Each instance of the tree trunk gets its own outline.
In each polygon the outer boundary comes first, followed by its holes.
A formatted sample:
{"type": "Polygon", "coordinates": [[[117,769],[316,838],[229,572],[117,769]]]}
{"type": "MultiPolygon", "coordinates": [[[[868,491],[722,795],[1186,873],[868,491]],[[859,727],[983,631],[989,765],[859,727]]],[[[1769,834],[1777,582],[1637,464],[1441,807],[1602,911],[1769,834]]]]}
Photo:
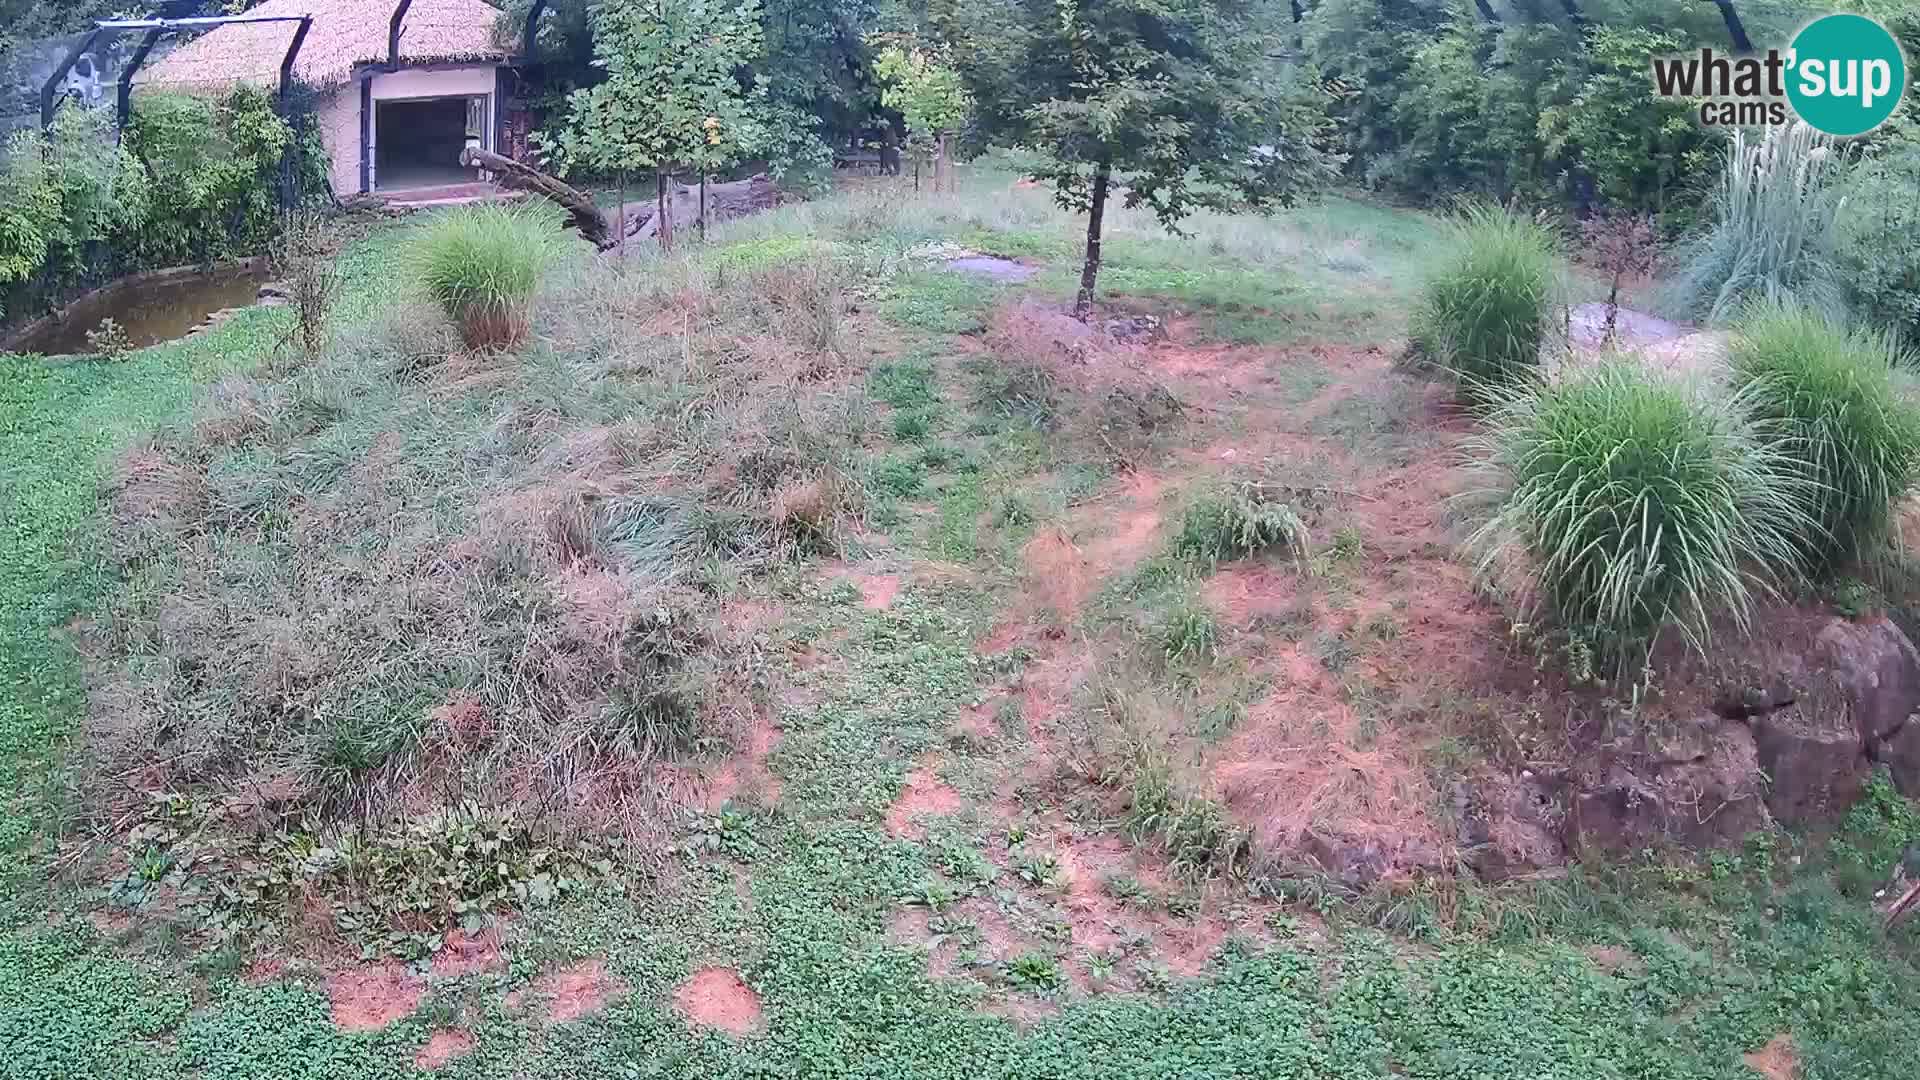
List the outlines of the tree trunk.
{"type": "Polygon", "coordinates": [[[1096,282],[1101,260],[1101,237],[1105,204],[1107,200],[1110,177],[1110,164],[1104,160],[1097,164],[1093,180],[1083,269],[1075,306],[1075,317],[1084,322],[1091,313],[1096,282]]]}
{"type": "Polygon", "coordinates": [[[1754,52],[1754,48],[1732,0],[1715,0],[1728,30],[1735,52],[1743,54],[1754,52]]]}
{"type": "Polygon", "coordinates": [[[708,175],[703,171],[700,176],[698,215],[698,233],[700,241],[704,244],[707,238],[708,175]]]}
{"type": "Polygon", "coordinates": [[[605,216],[588,196],[560,180],[515,160],[474,147],[466,147],[459,160],[464,167],[485,169],[493,173],[497,183],[506,188],[539,194],[570,212],[565,225],[578,231],[601,251],[610,250],[618,242],[605,216]]]}
{"type": "Polygon", "coordinates": [[[1502,19],[1491,5],[1490,0],[1475,0],[1476,7],[1483,18],[1490,24],[1498,25],[1502,23],[1502,19]]]}
{"type": "Polygon", "coordinates": [[[1304,17],[1304,9],[1301,0],[1289,0],[1292,18],[1292,21],[1296,24],[1302,23],[1304,17]]]}
{"type": "Polygon", "coordinates": [[[1576,31],[1584,32],[1588,24],[1588,20],[1582,11],[1577,0],[1562,0],[1562,4],[1570,24],[1576,31]]]}
{"type": "Polygon", "coordinates": [[[624,257],[626,250],[626,239],[627,235],[626,220],[626,192],[627,174],[622,168],[618,175],[618,189],[619,207],[617,215],[617,235],[620,255],[624,257]]]}
{"type": "Polygon", "coordinates": [[[662,251],[670,251],[672,246],[672,221],[669,213],[670,201],[669,195],[670,177],[667,169],[663,166],[656,169],[656,231],[662,251]]]}
{"type": "Polygon", "coordinates": [[[914,189],[917,194],[921,189],[921,181],[922,161],[920,153],[915,154],[914,189]]]}

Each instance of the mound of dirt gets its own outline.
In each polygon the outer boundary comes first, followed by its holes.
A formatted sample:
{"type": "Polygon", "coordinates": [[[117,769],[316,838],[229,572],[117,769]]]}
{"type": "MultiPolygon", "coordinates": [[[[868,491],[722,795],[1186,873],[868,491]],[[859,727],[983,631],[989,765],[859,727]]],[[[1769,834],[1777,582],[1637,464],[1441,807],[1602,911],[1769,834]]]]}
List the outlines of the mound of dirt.
{"type": "Polygon", "coordinates": [[[709,967],[697,971],[676,990],[675,1001],[680,1010],[694,1026],[714,1028],[736,1036],[746,1036],[757,1032],[762,1026],[762,1009],[758,995],[733,969],[709,967]]]}
{"type": "Polygon", "coordinates": [[[431,1071],[443,1068],[457,1058],[471,1052],[475,1045],[475,1040],[471,1032],[458,1028],[440,1028],[433,1032],[424,1046],[415,1054],[414,1061],[416,1068],[431,1071]]]}
{"type": "Polygon", "coordinates": [[[569,1023],[600,1011],[614,997],[626,990],[626,984],[606,971],[603,961],[595,958],[543,975],[534,982],[533,989],[546,1000],[546,1018],[553,1024],[569,1023]]]}
{"type": "Polygon", "coordinates": [[[336,1027],[346,1031],[362,1032],[380,1030],[410,1015],[418,1006],[425,992],[425,982],[396,961],[336,972],[325,980],[332,1018],[336,1027]]]}
{"type": "Polygon", "coordinates": [[[925,833],[921,822],[926,818],[953,814],[963,807],[964,802],[959,794],[939,779],[931,766],[924,766],[909,774],[905,788],[889,809],[887,816],[887,828],[890,835],[905,838],[917,838],[925,833]]]}

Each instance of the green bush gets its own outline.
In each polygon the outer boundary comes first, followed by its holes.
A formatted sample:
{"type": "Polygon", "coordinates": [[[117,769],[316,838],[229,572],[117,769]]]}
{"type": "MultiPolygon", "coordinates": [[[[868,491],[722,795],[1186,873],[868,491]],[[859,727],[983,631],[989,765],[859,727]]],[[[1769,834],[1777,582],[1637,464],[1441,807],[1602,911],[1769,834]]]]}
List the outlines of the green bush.
{"type": "Polygon", "coordinates": [[[1900,397],[1892,382],[1895,352],[1885,336],[1839,325],[1808,309],[1791,304],[1762,303],[1745,313],[1728,346],[1734,384],[1754,416],[1765,422],[1799,475],[1813,488],[1814,516],[1820,528],[1798,538],[1809,571],[1832,571],[1869,550],[1887,535],[1893,507],[1920,479],[1920,414],[1900,397]]]}
{"type": "Polygon", "coordinates": [[[1421,357],[1455,377],[1468,398],[1484,399],[1497,394],[1498,389],[1527,377],[1536,369],[1547,326],[1547,306],[1556,288],[1558,271],[1555,241],[1544,226],[1496,207],[1476,206],[1468,208],[1451,226],[1452,253],[1429,275],[1414,322],[1413,343],[1421,357]]]}
{"type": "Polygon", "coordinates": [[[1856,168],[1847,185],[1845,213],[1836,218],[1838,264],[1849,308],[1860,318],[1895,331],[1907,346],[1920,348],[1920,244],[1894,240],[1920,236],[1920,201],[1913,197],[1920,188],[1920,135],[1919,131],[1907,143],[1856,168]]]}
{"type": "Polygon", "coordinates": [[[1768,130],[1757,139],[1738,129],[1728,146],[1724,168],[1711,205],[1713,224],[1686,243],[1670,291],[1670,305],[1690,317],[1718,323],[1727,320],[1753,299],[1794,299],[1838,317],[1845,311],[1844,292],[1833,249],[1834,226],[1840,203],[1837,183],[1844,160],[1832,140],[1802,123],[1768,130]]]}
{"type": "Polygon", "coordinates": [[[1754,591],[1771,592],[1776,575],[1796,565],[1799,539],[1813,531],[1810,485],[1796,477],[1778,439],[1756,438],[1739,395],[1730,402],[1649,373],[1632,360],[1609,359],[1537,387],[1507,391],[1474,446],[1491,470],[1498,508],[1473,539],[1484,555],[1482,570],[1519,564],[1527,567],[1529,599],[1622,670],[1639,661],[1665,627],[1674,627],[1694,648],[1703,648],[1713,624],[1723,618],[1743,627],[1754,591]]]}
{"type": "Polygon", "coordinates": [[[453,208],[432,216],[414,240],[411,254],[417,278],[456,326],[468,347],[477,349],[510,348],[523,340],[528,328],[528,307],[553,237],[553,225],[540,214],[496,204],[483,204],[453,208]]]}
{"type": "Polygon", "coordinates": [[[1256,484],[1241,484],[1229,489],[1204,493],[1188,505],[1172,545],[1176,556],[1213,563],[1226,559],[1248,557],[1270,549],[1290,549],[1297,559],[1310,555],[1310,536],[1306,525],[1293,508],[1256,484]]]}

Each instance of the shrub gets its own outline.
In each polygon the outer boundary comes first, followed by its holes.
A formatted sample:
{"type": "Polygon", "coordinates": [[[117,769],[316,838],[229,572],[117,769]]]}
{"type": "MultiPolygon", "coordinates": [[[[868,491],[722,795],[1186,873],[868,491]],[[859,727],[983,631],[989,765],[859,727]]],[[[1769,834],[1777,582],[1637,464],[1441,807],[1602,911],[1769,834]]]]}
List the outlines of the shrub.
{"type": "Polygon", "coordinates": [[[1848,212],[1837,218],[1837,257],[1849,307],[1856,315],[1876,325],[1889,326],[1911,347],[1920,347],[1920,245],[1909,242],[1890,242],[1892,238],[1920,235],[1920,205],[1912,196],[1920,187],[1920,145],[1910,145],[1900,151],[1866,163],[1854,171],[1846,194],[1848,212]]]}
{"type": "Polygon", "coordinates": [[[1743,318],[1728,347],[1734,380],[1753,415],[1772,424],[1782,452],[1810,485],[1818,530],[1799,537],[1808,570],[1831,570],[1866,551],[1887,535],[1893,505],[1920,480],[1920,413],[1901,399],[1892,382],[1895,351],[1885,336],[1836,324],[1817,313],[1793,304],[1765,303],[1754,306],[1743,318]]]}
{"type": "Polygon", "coordinates": [[[1703,648],[1713,623],[1725,617],[1743,628],[1754,591],[1770,592],[1773,572],[1793,566],[1799,538],[1818,527],[1811,518],[1809,484],[1794,476],[1778,440],[1756,437],[1746,422],[1744,398],[1722,401],[1654,375],[1628,360],[1612,359],[1532,389],[1508,391],[1497,403],[1475,448],[1492,471],[1500,506],[1473,539],[1484,552],[1483,570],[1518,554],[1530,571],[1529,597],[1577,635],[1590,638],[1603,658],[1624,666],[1672,624],[1695,649],[1703,648]]]}
{"type": "Polygon", "coordinates": [[[325,347],[329,320],[343,283],[337,260],[343,241],[337,230],[316,212],[298,212],[289,214],[271,248],[272,269],[281,282],[295,319],[284,341],[296,347],[305,363],[316,363],[325,347]]]}
{"type": "Polygon", "coordinates": [[[1415,318],[1413,340],[1416,351],[1428,361],[1453,375],[1466,395],[1478,399],[1533,372],[1547,328],[1546,309],[1557,283],[1556,250],[1553,238],[1544,226],[1496,207],[1476,206],[1468,208],[1451,226],[1452,253],[1429,277],[1415,318]]]}
{"type": "Polygon", "coordinates": [[[476,349],[507,349],[523,340],[528,328],[528,305],[543,266],[545,252],[551,244],[551,225],[538,214],[493,203],[455,208],[436,215],[420,230],[413,253],[418,279],[457,327],[466,346],[476,349]]]}
{"type": "Polygon", "coordinates": [[[1260,484],[1248,483],[1226,490],[1203,494],[1188,506],[1172,546],[1176,556],[1211,562],[1249,556],[1277,548],[1290,549],[1297,559],[1310,555],[1310,537],[1304,521],[1289,504],[1277,500],[1260,484]]]}
{"type": "Polygon", "coordinates": [[[1784,128],[1770,128],[1757,141],[1744,130],[1736,131],[1727,148],[1725,168],[1712,200],[1713,224],[1685,246],[1671,291],[1671,304],[1689,316],[1716,323],[1727,319],[1752,298],[1795,299],[1836,316],[1843,311],[1844,299],[1831,241],[1839,203],[1835,183],[1843,158],[1830,139],[1801,123],[1784,128]]]}

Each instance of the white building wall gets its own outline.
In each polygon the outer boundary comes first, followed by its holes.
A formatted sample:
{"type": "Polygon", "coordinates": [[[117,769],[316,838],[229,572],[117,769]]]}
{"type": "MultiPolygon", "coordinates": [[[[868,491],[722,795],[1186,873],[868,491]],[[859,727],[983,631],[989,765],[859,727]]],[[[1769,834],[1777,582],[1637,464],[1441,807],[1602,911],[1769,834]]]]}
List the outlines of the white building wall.
{"type": "MultiPolygon", "coordinates": [[[[383,100],[452,97],[485,96],[488,100],[487,145],[491,148],[497,120],[496,65],[484,64],[431,69],[409,69],[363,76],[371,81],[371,96],[376,102],[383,100]]],[[[323,98],[318,108],[322,139],[330,156],[330,178],[335,195],[343,198],[359,193],[361,172],[360,135],[361,86],[359,80],[333,90],[323,98]]],[[[373,132],[377,146],[378,130],[373,132]]]]}

